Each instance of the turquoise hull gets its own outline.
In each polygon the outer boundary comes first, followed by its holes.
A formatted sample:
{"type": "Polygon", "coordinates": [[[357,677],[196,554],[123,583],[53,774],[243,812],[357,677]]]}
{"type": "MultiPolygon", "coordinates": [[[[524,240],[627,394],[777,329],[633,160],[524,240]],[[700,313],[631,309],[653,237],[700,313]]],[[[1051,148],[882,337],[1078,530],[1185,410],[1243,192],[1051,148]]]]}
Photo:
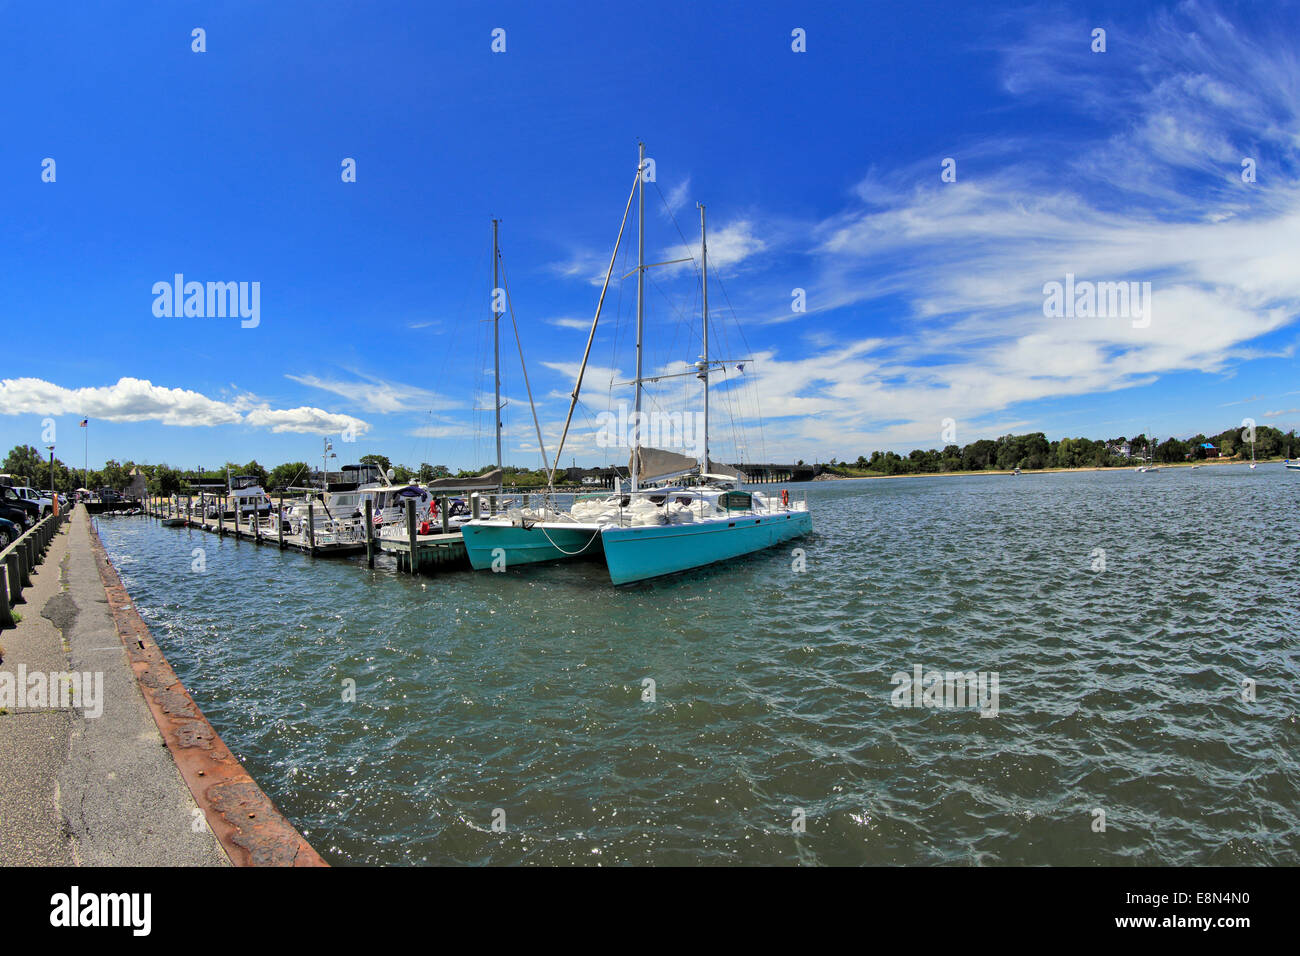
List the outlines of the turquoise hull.
{"type": "Polygon", "coordinates": [[[622,528],[606,528],[601,533],[607,567],[613,584],[624,584],[687,570],[730,559],[767,548],[811,532],[812,526],[810,512],[801,511],[759,516],[740,515],[728,520],[715,520],[691,524],[622,528]]]}
{"type": "Polygon", "coordinates": [[[506,569],[519,565],[569,559],[577,557],[599,557],[601,553],[600,533],[595,529],[540,527],[524,528],[512,525],[498,524],[475,525],[469,522],[462,526],[462,534],[468,558],[475,570],[492,570],[494,560],[503,559],[505,563],[497,565],[506,569]]]}

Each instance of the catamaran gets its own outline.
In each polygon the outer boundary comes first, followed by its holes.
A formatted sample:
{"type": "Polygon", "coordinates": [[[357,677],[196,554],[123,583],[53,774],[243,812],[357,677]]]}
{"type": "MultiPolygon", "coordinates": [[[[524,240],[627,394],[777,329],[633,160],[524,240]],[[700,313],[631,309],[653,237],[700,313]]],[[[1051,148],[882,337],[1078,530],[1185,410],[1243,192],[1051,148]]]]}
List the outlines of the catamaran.
{"type": "MultiPolygon", "coordinates": [[[[682,375],[694,375],[703,383],[703,450],[698,460],[660,449],[641,447],[643,376],[645,247],[644,222],[645,143],[640,144],[637,173],[602,288],[555,461],[559,465],[633,199],[638,199],[638,232],[636,358],[634,414],[634,440],[629,466],[630,490],[616,489],[613,495],[580,496],[567,511],[555,508],[549,494],[540,509],[513,509],[498,517],[468,521],[462,528],[467,554],[476,570],[586,556],[603,558],[613,584],[626,584],[727,561],[811,532],[812,525],[806,499],[793,502],[784,490],[779,498],[738,488],[738,475],[711,461],[708,448],[709,376],[727,362],[709,355],[708,266],[705,209],[700,204],[703,353],[682,375]]],[[[553,489],[555,469],[551,466],[548,486],[553,489]]],[[[660,374],[655,380],[676,376],[660,374]]]]}

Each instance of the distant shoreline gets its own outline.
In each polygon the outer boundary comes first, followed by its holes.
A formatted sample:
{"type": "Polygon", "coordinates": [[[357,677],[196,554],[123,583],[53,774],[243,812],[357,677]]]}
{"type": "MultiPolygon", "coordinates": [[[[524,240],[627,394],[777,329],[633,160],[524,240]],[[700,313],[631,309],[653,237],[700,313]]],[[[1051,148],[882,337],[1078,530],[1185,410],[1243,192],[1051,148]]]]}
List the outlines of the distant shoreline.
{"type": "MultiPolygon", "coordinates": [[[[870,475],[854,476],[823,473],[810,481],[812,482],[854,480],[881,480],[915,478],[974,476],[1014,476],[1014,470],[981,470],[914,473],[890,475],[870,475]]],[[[1140,464],[1119,466],[1094,466],[1065,468],[1021,469],[1021,476],[1058,474],[1101,471],[1115,472],[1134,471],[1140,464]]],[[[1166,463],[1153,463],[1158,469],[1190,468],[1194,466],[1207,467],[1250,464],[1249,460],[1223,459],[1192,462],[1166,463]]],[[[1287,459],[1278,458],[1260,459],[1255,463],[1259,465],[1281,463],[1287,459]]]]}

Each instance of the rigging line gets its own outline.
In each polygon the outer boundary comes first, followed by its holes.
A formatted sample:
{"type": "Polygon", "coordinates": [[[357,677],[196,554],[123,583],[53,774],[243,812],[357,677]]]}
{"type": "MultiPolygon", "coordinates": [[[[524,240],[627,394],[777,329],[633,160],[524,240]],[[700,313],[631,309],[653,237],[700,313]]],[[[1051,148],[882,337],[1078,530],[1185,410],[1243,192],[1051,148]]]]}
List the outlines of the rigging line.
{"type": "Polygon", "coordinates": [[[693,331],[693,314],[689,316],[674,304],[672,300],[658,283],[650,278],[650,283],[653,287],[678,315],[678,322],[671,340],[669,351],[673,351],[676,347],[677,337],[684,325],[687,330],[687,338],[693,331]]]}
{"type": "Polygon", "coordinates": [[[502,284],[505,293],[520,359],[524,382],[532,411],[540,452],[542,456],[544,466],[549,473],[550,467],[546,454],[540,426],[526,369],[523,351],[516,319],[513,308],[503,256],[498,249],[498,257],[501,267],[502,284]]]}
{"type": "MultiPolygon", "coordinates": [[[[643,172],[642,164],[638,163],[636,174],[627,202],[616,242],[604,282],[584,354],[575,385],[569,409],[556,456],[556,462],[560,460],[572,417],[580,392],[583,377],[594,340],[597,326],[627,220],[643,172]]],[[[554,470],[552,469],[547,485],[553,489],[554,483],[554,470]]]]}
{"type": "Polygon", "coordinates": [[[655,182],[656,190],[668,213],[671,222],[672,221],[682,240],[683,246],[687,249],[689,257],[693,265],[698,277],[699,270],[699,266],[693,254],[693,247],[686,239],[680,227],[672,210],[662,192],[656,180],[655,182]]]}
{"type": "MultiPolygon", "coordinates": [[[[410,449],[423,462],[427,461],[432,464],[435,440],[432,435],[425,435],[422,440],[418,436],[410,449]]],[[[447,379],[448,367],[454,359],[455,354],[453,349],[443,349],[441,353],[441,360],[432,379],[444,383],[447,379]]],[[[466,302],[471,296],[470,288],[478,287],[477,283],[473,286],[464,285],[460,302],[455,314],[462,315],[466,312],[466,302]]],[[[475,279],[485,277],[485,271],[480,263],[474,267],[475,279]]],[[[432,407],[426,410],[427,422],[432,429],[433,409],[432,407]]],[[[479,367],[477,360],[473,367],[479,367]]]]}
{"type": "MultiPolygon", "coordinates": [[[[735,410],[730,395],[724,395],[725,401],[732,427],[733,443],[733,447],[736,442],[737,429],[735,418],[735,410]]],[[[729,384],[729,381],[725,365],[722,368],[724,384],[729,384]]],[[[725,391],[730,393],[730,388],[725,391]]]]}
{"type": "Polygon", "coordinates": [[[570,556],[576,556],[581,554],[587,550],[587,549],[600,534],[600,529],[598,528],[593,531],[592,536],[584,546],[576,551],[571,552],[566,551],[551,538],[545,527],[540,528],[550,544],[563,554],[570,556]]]}
{"type": "MultiPolygon", "coordinates": [[[[664,205],[669,217],[681,239],[683,247],[687,252],[687,256],[692,265],[696,280],[696,294],[701,291],[701,272],[699,263],[694,255],[694,247],[686,238],[673,212],[656,181],[655,183],[656,191],[664,205]]],[[[694,311],[692,311],[690,319],[687,323],[688,337],[693,331],[694,311]]],[[[676,330],[671,344],[675,348],[676,340],[676,330]]]]}
{"type": "MultiPolygon", "coordinates": [[[[745,347],[747,354],[754,355],[737,317],[724,283],[715,269],[713,275],[721,288],[733,321],[745,347]]],[[[756,382],[753,386],[753,392],[763,460],[767,460],[767,454],[765,440],[765,433],[758,387],[756,382]]]]}
{"type": "MultiPolygon", "coordinates": [[[[614,386],[618,348],[624,326],[622,309],[623,301],[623,292],[627,280],[621,280],[618,287],[618,294],[615,311],[614,330],[611,343],[610,374],[609,389],[607,399],[607,407],[612,404],[612,390],[614,386]]],[[[625,251],[624,256],[624,266],[629,253],[625,251]]]]}

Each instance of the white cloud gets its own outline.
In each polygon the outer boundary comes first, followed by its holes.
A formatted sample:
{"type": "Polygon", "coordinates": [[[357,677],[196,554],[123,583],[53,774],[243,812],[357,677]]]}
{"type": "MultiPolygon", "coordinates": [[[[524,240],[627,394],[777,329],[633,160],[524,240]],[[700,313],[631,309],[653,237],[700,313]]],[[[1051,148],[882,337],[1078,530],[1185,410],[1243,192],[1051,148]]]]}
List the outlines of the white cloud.
{"type": "Polygon", "coordinates": [[[360,419],[305,406],[291,409],[275,409],[245,393],[230,401],[213,399],[191,390],[154,385],[147,380],[123,377],[114,386],[67,388],[41,379],[25,378],[0,380],[0,414],[62,415],[73,414],[111,422],[134,422],[157,421],[164,425],[189,426],[245,425],[269,429],[274,432],[338,433],[351,428],[360,436],[371,428],[368,423],[360,419]]]}

